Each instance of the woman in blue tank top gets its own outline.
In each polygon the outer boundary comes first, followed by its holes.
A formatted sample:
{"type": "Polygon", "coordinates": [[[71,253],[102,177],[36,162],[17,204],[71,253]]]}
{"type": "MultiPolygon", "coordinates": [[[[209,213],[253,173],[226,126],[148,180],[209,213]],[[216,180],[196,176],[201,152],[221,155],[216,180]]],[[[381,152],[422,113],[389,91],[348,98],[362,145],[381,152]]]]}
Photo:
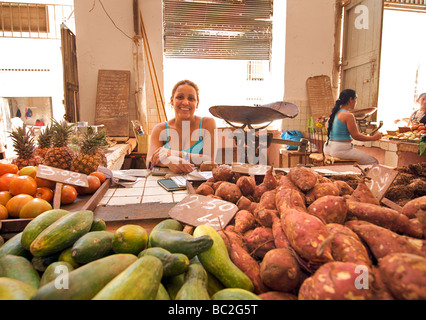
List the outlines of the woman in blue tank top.
{"type": "Polygon", "coordinates": [[[175,113],[175,117],[166,122],[157,124],[152,130],[147,158],[150,163],[155,166],[168,167],[173,173],[188,173],[194,170],[194,165],[199,165],[203,162],[214,160],[215,152],[215,142],[214,138],[216,126],[215,120],[210,117],[200,117],[195,114],[199,104],[199,90],[197,85],[189,80],[181,80],[173,87],[170,103],[175,113]]]}
{"type": "Polygon", "coordinates": [[[359,165],[369,165],[378,163],[376,158],[358,149],[354,148],[352,141],[353,139],[361,141],[372,141],[379,140],[382,136],[381,132],[376,132],[372,137],[359,132],[356,122],[355,117],[352,112],[356,106],[357,96],[356,92],[351,89],[346,89],[341,92],[332,111],[328,121],[328,132],[327,141],[324,146],[324,154],[348,160],[356,160],[359,165]]]}

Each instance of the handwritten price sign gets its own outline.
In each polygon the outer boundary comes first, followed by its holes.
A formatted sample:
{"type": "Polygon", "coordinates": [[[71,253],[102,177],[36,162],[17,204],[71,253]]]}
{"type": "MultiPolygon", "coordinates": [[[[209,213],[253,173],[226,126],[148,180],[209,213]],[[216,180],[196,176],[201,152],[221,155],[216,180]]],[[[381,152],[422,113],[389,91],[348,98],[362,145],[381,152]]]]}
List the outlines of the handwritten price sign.
{"type": "Polygon", "coordinates": [[[379,201],[381,200],[396,177],[399,173],[394,168],[381,165],[375,164],[367,171],[367,176],[371,178],[371,182],[370,189],[379,201]]]}
{"type": "Polygon", "coordinates": [[[220,230],[222,225],[223,229],[232,219],[238,210],[238,208],[235,204],[222,200],[196,194],[193,194],[186,197],[172,208],[169,212],[169,216],[183,223],[193,226],[204,225],[208,225],[212,227],[216,230],[220,230]]]}
{"type": "Polygon", "coordinates": [[[84,187],[88,187],[87,175],[79,173],[47,166],[43,165],[39,165],[37,171],[36,177],[57,182],[84,187]]]}

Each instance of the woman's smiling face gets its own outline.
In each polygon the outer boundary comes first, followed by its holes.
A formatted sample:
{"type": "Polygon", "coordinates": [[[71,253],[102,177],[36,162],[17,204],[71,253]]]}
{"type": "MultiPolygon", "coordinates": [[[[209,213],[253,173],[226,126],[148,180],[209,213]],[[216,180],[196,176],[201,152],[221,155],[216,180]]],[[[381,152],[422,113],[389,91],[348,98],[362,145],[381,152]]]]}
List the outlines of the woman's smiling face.
{"type": "Polygon", "coordinates": [[[175,114],[177,118],[187,119],[193,116],[198,105],[197,93],[193,86],[186,84],[178,86],[172,98],[171,99],[171,103],[174,108],[175,114]]]}

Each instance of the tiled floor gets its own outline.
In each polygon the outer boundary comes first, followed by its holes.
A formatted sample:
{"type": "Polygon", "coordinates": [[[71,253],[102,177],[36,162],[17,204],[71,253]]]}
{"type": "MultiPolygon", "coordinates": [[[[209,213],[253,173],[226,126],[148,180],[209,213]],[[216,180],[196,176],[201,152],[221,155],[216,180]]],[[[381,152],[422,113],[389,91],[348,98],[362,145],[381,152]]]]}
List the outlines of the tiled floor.
{"type": "Polygon", "coordinates": [[[146,178],[138,178],[138,181],[130,187],[125,187],[113,185],[109,188],[100,202],[99,205],[108,206],[122,205],[133,204],[158,202],[163,203],[177,203],[187,196],[188,194],[187,190],[169,192],[158,185],[157,180],[163,178],[156,176],[149,176],[146,178]]]}

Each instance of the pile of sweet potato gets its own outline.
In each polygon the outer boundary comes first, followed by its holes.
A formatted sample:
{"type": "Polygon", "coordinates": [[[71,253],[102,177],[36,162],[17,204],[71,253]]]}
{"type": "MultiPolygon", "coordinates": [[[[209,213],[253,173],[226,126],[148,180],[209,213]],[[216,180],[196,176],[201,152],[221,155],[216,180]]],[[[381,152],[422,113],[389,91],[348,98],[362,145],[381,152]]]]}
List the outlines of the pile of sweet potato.
{"type": "Polygon", "coordinates": [[[235,203],[239,209],[234,218],[220,233],[226,244],[231,260],[250,277],[260,298],[273,300],[320,299],[376,299],[426,299],[426,196],[416,198],[404,205],[401,213],[380,204],[362,179],[354,188],[344,181],[332,181],[305,167],[293,167],[287,174],[269,169],[261,183],[256,183],[255,177],[234,173],[226,164],[213,169],[213,177],[198,187],[195,192],[235,203]]]}

